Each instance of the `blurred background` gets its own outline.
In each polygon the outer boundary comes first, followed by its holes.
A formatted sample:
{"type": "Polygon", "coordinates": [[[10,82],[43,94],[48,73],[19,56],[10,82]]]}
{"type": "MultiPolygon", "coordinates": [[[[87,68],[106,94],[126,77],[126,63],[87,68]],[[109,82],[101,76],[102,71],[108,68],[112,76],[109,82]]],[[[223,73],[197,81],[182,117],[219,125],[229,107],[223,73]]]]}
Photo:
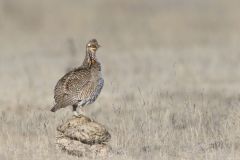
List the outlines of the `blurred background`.
{"type": "MultiPolygon", "coordinates": [[[[96,38],[102,46],[99,50],[97,55],[102,64],[105,81],[105,86],[98,100],[89,112],[103,122],[107,123],[112,114],[116,110],[116,106],[122,106],[122,113],[127,108],[129,117],[131,117],[135,106],[142,101],[147,102],[154,113],[159,108],[170,105],[169,100],[164,99],[164,95],[174,95],[174,104],[183,104],[186,97],[196,95],[192,103],[198,103],[202,97],[215,98],[214,107],[221,103],[218,116],[225,112],[231,100],[235,98],[237,105],[240,98],[239,92],[240,88],[240,49],[239,45],[240,39],[239,0],[123,0],[119,1],[107,0],[20,0],[0,0],[0,94],[1,112],[13,116],[6,116],[13,126],[19,123],[17,119],[9,120],[16,115],[26,116],[24,112],[35,113],[52,116],[48,111],[54,103],[53,94],[54,87],[59,78],[70,69],[81,64],[85,55],[85,45],[91,38],[96,38]]],[[[129,146],[116,138],[113,144],[120,146],[129,146]]],[[[16,132],[22,132],[12,128],[11,137],[16,132]]],[[[55,116],[63,115],[66,110],[60,112],[55,116]]],[[[22,126],[31,125],[22,121],[22,126]]],[[[2,143],[7,144],[6,140],[0,139],[2,143]]],[[[116,119],[116,122],[121,122],[121,119],[116,119]]],[[[121,133],[128,133],[123,129],[121,133]]],[[[163,114],[165,115],[165,110],[161,110],[163,114]]],[[[33,122],[39,122],[35,118],[33,122]]],[[[139,107],[139,112],[143,113],[139,107]]],[[[216,107],[212,111],[216,111],[216,107]]]]}
{"type": "Polygon", "coordinates": [[[238,61],[240,57],[239,50],[239,33],[240,27],[238,1],[234,0],[229,1],[223,0],[150,0],[116,1],[106,0],[102,1],[54,0],[43,0],[39,1],[25,0],[8,0],[0,2],[0,42],[1,46],[0,53],[0,65],[2,97],[0,102],[21,101],[29,102],[33,99],[28,97],[30,92],[34,99],[48,104],[52,99],[52,90],[57,80],[64,72],[64,68],[69,68],[80,65],[85,54],[85,43],[92,38],[96,38],[103,47],[99,51],[98,57],[103,64],[106,84],[115,83],[124,90],[128,89],[132,84],[144,89],[174,90],[181,92],[199,90],[209,90],[219,92],[234,92],[239,90],[240,78],[238,61]],[[40,101],[39,96],[43,96],[40,101]]]}

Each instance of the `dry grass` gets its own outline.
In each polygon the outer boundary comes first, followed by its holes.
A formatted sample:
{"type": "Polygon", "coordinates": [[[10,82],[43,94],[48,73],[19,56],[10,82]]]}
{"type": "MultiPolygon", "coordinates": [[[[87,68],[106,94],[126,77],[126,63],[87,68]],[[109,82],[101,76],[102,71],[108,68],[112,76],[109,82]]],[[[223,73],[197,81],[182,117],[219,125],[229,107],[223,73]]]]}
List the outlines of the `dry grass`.
{"type": "Polygon", "coordinates": [[[57,124],[71,116],[71,108],[63,109],[54,114],[49,111],[53,103],[53,89],[56,82],[68,69],[81,63],[84,55],[84,44],[91,38],[97,38],[103,47],[99,51],[98,56],[104,67],[105,86],[96,103],[87,108],[87,113],[93,118],[107,126],[112,136],[111,144],[115,152],[110,159],[161,159],[234,160],[240,158],[240,76],[239,72],[240,64],[239,43],[240,39],[238,35],[240,26],[239,17],[238,1],[231,0],[207,1],[197,1],[183,0],[181,4],[178,0],[168,1],[124,1],[116,2],[108,0],[102,1],[63,1],[53,0],[49,1],[11,0],[0,2],[0,45],[0,88],[0,159],[61,159],[75,159],[77,158],[60,153],[55,150],[55,131],[57,124]]]}

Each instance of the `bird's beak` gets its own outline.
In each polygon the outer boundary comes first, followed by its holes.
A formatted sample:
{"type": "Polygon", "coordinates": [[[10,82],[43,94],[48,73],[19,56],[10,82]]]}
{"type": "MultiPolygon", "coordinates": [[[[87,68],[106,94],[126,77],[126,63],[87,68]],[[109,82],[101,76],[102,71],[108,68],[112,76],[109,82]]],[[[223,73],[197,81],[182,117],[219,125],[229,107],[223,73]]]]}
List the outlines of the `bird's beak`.
{"type": "Polygon", "coordinates": [[[102,46],[98,44],[98,48],[102,47],[102,46]]]}

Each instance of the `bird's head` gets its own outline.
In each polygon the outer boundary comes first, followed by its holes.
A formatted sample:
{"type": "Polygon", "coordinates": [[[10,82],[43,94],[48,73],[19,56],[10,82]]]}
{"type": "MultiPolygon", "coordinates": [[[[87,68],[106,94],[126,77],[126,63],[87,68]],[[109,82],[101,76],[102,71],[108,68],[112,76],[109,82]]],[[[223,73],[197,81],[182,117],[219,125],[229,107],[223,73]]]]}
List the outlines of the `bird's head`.
{"type": "Polygon", "coordinates": [[[89,52],[93,53],[97,51],[97,49],[101,47],[98,43],[96,39],[93,39],[89,41],[86,46],[88,52],[89,52]]]}
{"type": "Polygon", "coordinates": [[[86,55],[87,53],[86,57],[88,65],[90,66],[96,62],[97,60],[96,56],[96,52],[100,46],[97,41],[96,39],[93,39],[89,41],[86,46],[86,55]]]}

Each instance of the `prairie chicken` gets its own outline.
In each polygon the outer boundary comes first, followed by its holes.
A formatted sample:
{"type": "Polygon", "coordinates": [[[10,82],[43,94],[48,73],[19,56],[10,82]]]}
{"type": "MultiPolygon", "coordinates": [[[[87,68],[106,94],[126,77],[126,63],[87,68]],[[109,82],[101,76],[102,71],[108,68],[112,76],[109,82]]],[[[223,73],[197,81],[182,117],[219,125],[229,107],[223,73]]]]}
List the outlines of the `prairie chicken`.
{"type": "Polygon", "coordinates": [[[93,103],[96,99],[100,93],[104,84],[104,81],[102,77],[101,70],[101,65],[99,61],[97,60],[96,56],[96,52],[100,46],[97,41],[96,39],[92,39],[87,43],[86,48],[86,55],[84,60],[81,66],[69,72],[62,77],[58,82],[55,87],[54,94],[54,98],[56,103],[55,106],[50,111],[54,112],[61,108],[64,108],[70,105],[73,107],[73,111],[74,115],[79,116],[81,112],[77,111],[82,107],[89,104],[93,103]]]}

